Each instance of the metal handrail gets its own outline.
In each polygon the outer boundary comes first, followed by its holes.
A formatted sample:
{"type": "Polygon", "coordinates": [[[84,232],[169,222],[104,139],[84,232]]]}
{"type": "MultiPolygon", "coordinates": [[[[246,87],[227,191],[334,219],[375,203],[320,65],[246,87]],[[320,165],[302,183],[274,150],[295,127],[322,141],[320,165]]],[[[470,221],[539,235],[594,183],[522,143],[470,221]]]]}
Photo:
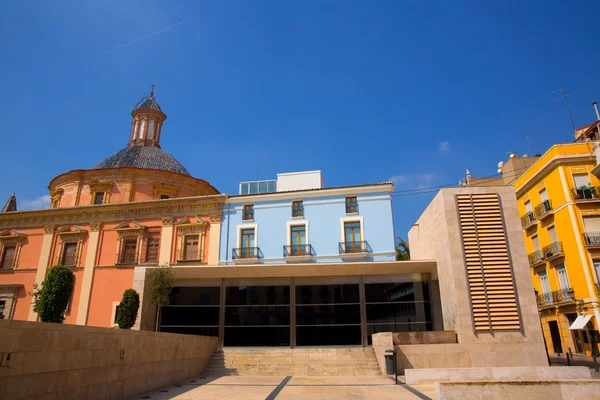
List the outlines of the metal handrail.
{"type": "Polygon", "coordinates": [[[557,241],[555,242],[554,242],[549,245],[542,248],[543,257],[546,258],[551,258],[553,257],[564,253],[562,243],[561,241],[557,241]]]}
{"type": "Polygon", "coordinates": [[[537,219],[539,219],[543,217],[553,210],[552,207],[551,201],[548,199],[537,205],[534,209],[535,215],[537,219]]]}
{"type": "Polygon", "coordinates": [[[314,256],[314,250],[311,244],[302,244],[300,245],[283,245],[283,257],[298,256],[314,256]]]}
{"type": "Polygon", "coordinates": [[[521,221],[523,228],[524,228],[535,222],[536,220],[535,214],[532,212],[527,212],[525,215],[521,216],[521,221]]]}
{"type": "Polygon", "coordinates": [[[542,293],[537,295],[537,303],[538,307],[542,307],[560,303],[569,302],[575,301],[574,291],[571,287],[558,290],[547,293],[542,293]]]}
{"type": "Polygon", "coordinates": [[[259,247],[244,247],[240,248],[232,248],[232,259],[256,259],[263,258],[262,253],[259,247]]]}
{"type": "Polygon", "coordinates": [[[367,241],[348,241],[344,242],[339,242],[339,254],[347,254],[358,253],[371,252],[371,249],[367,241]]]}
{"type": "Polygon", "coordinates": [[[588,246],[600,246],[600,232],[585,232],[583,235],[585,245],[588,246]]]}
{"type": "Polygon", "coordinates": [[[189,255],[185,253],[187,252],[183,249],[179,249],[177,253],[178,254],[177,261],[178,262],[185,262],[202,261],[204,257],[203,256],[203,252],[201,249],[197,254],[189,255]]]}
{"type": "Polygon", "coordinates": [[[528,254],[528,258],[530,266],[534,265],[544,260],[543,254],[541,250],[537,250],[532,253],[528,254]]]}
{"type": "Polygon", "coordinates": [[[583,186],[579,188],[575,187],[571,188],[572,195],[574,200],[597,199],[600,198],[599,191],[599,187],[589,186],[583,186]]]}

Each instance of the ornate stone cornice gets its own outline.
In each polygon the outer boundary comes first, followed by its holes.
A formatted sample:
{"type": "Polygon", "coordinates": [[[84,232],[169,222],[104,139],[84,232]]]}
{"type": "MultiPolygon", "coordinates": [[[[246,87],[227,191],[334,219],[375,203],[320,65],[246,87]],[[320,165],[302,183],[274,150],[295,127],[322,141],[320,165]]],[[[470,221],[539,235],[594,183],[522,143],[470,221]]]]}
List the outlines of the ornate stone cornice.
{"type": "Polygon", "coordinates": [[[44,233],[54,233],[54,225],[97,223],[147,218],[163,218],[163,225],[167,221],[174,221],[175,217],[183,215],[190,215],[207,216],[221,214],[227,195],[217,195],[215,196],[205,196],[134,202],[48,209],[33,211],[23,211],[0,214],[0,230],[9,229],[14,229],[22,227],[44,226],[44,233]]]}
{"type": "Polygon", "coordinates": [[[173,226],[174,224],[174,218],[172,217],[164,217],[166,218],[162,218],[162,224],[165,226],[173,226]]]}
{"type": "Polygon", "coordinates": [[[210,222],[213,223],[220,223],[222,220],[222,214],[213,214],[215,215],[210,215],[210,222]]]}
{"type": "Polygon", "coordinates": [[[93,222],[91,223],[90,224],[90,231],[100,231],[102,228],[103,224],[100,222],[93,222]]]}

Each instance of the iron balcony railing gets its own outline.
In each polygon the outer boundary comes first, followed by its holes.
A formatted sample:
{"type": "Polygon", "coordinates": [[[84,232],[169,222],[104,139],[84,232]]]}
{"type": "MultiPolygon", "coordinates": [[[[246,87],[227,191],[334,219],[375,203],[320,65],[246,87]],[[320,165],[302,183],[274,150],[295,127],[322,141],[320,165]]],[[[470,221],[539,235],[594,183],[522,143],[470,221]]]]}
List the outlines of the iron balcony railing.
{"type": "Polygon", "coordinates": [[[541,250],[537,250],[532,253],[528,254],[528,258],[530,266],[536,265],[537,264],[543,261],[544,258],[541,250]]]}
{"type": "Polygon", "coordinates": [[[571,287],[559,290],[548,293],[542,293],[537,295],[537,301],[538,307],[550,306],[550,305],[563,303],[567,302],[571,302],[575,301],[574,291],[571,287]]]}
{"type": "Polygon", "coordinates": [[[543,256],[545,259],[549,259],[556,256],[564,254],[563,249],[562,242],[560,241],[556,241],[547,246],[543,247],[542,250],[543,256]]]}
{"type": "Polygon", "coordinates": [[[597,295],[599,295],[600,297],[600,283],[596,282],[598,283],[595,283],[595,286],[597,295]]]}
{"type": "Polygon", "coordinates": [[[584,240],[584,242],[586,246],[600,246],[600,232],[586,232],[583,234],[584,240]]]}
{"type": "Polygon", "coordinates": [[[598,187],[590,186],[583,186],[579,188],[572,188],[571,191],[575,200],[598,199],[600,198],[599,192],[600,192],[598,187]]]}
{"type": "Polygon", "coordinates": [[[522,219],[521,220],[523,228],[525,228],[529,226],[535,222],[536,220],[535,214],[532,212],[528,212],[520,218],[522,219]]]}
{"type": "Polygon", "coordinates": [[[131,265],[138,264],[138,259],[135,253],[133,254],[125,253],[123,254],[116,254],[115,266],[116,265],[131,265]]]}
{"type": "Polygon", "coordinates": [[[339,242],[339,254],[343,254],[362,253],[371,252],[370,247],[366,241],[356,241],[352,242],[339,242]]]}
{"type": "Polygon", "coordinates": [[[189,251],[185,251],[185,249],[181,250],[178,250],[177,255],[177,261],[178,263],[187,262],[199,262],[203,260],[203,252],[201,251],[193,250],[189,251]]]}
{"type": "Polygon", "coordinates": [[[545,200],[540,204],[536,206],[534,210],[536,218],[538,219],[542,218],[548,214],[553,210],[552,205],[550,200],[545,200]]]}
{"type": "Polygon", "coordinates": [[[236,260],[237,259],[256,259],[263,258],[262,253],[259,247],[244,247],[240,248],[232,248],[232,259],[236,260]]]}
{"type": "Polygon", "coordinates": [[[312,245],[308,244],[303,244],[299,245],[287,245],[283,246],[283,257],[306,256],[314,256],[314,251],[312,245]]]}

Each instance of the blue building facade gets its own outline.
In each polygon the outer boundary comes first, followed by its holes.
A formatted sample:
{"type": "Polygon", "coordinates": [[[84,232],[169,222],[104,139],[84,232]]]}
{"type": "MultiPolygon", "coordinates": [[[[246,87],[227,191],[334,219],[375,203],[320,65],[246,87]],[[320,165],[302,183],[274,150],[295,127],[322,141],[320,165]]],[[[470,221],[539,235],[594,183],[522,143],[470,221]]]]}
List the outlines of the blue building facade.
{"type": "Polygon", "coordinates": [[[220,264],[276,263],[289,262],[340,262],[395,261],[395,239],[392,214],[391,193],[394,189],[392,182],[368,185],[296,190],[291,191],[231,196],[225,204],[222,221],[220,247],[220,264]]]}

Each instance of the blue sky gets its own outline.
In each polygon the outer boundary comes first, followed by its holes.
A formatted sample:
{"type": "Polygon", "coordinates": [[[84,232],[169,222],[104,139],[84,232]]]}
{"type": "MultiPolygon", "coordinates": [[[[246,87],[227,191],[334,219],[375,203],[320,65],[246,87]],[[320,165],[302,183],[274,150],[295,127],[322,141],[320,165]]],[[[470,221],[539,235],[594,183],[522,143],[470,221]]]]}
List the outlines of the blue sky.
{"type": "Polygon", "coordinates": [[[180,160],[193,175],[207,180],[224,193],[236,193],[238,181],[256,179],[256,157],[261,179],[274,178],[277,172],[322,169],[327,186],[395,180],[399,191],[394,197],[396,234],[404,236],[434,194],[402,196],[399,190],[456,183],[469,167],[474,176],[492,176],[508,152],[529,153],[524,134],[529,134],[533,153],[544,151],[554,143],[571,141],[570,123],[563,103],[553,101],[558,86],[575,93],[569,97],[576,126],[585,125],[595,119],[591,103],[600,100],[598,25],[593,17],[600,14],[600,2],[549,2],[295,1],[60,1],[5,2],[0,18],[1,87],[0,108],[3,167],[0,171],[0,203],[15,190],[22,208],[40,206],[51,178],[68,170],[88,168],[126,145],[132,106],[158,81],[157,99],[168,116],[161,139],[162,148],[180,160]],[[138,42],[126,44],[170,27],[174,27],[138,42]]]}

